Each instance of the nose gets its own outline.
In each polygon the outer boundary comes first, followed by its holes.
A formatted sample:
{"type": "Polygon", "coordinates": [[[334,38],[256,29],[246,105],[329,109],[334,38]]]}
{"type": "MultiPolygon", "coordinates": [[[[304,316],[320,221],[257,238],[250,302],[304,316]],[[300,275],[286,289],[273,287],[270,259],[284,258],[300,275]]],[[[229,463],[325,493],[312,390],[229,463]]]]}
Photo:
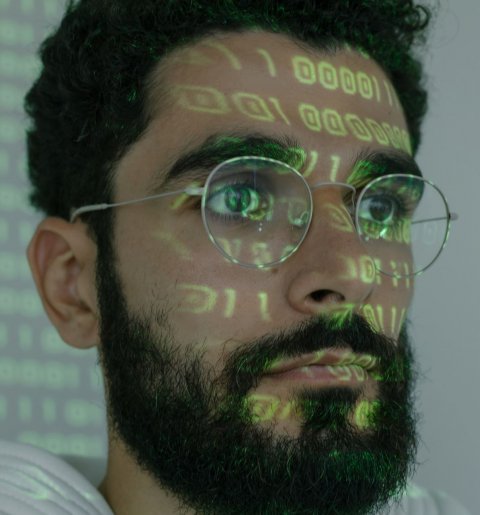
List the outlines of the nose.
{"type": "Polygon", "coordinates": [[[347,189],[337,186],[319,189],[313,191],[313,216],[308,232],[300,248],[283,265],[288,266],[291,278],[288,289],[288,301],[296,310],[310,315],[323,313],[344,307],[352,309],[365,303],[375,288],[376,269],[374,263],[365,246],[357,234],[352,218],[354,214],[353,209],[348,210],[344,200],[348,194],[347,189]]]}

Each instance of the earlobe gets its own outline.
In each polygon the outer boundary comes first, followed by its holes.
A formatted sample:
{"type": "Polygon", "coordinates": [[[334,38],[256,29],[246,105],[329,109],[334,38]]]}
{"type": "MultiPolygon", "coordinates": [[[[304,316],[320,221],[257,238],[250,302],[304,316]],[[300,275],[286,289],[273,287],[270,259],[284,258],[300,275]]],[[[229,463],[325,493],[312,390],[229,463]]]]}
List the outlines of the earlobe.
{"type": "Polygon", "coordinates": [[[94,276],[95,246],[86,233],[85,228],[82,224],[72,224],[62,219],[50,217],[40,223],[28,247],[27,256],[34,280],[45,310],[50,320],[66,343],[78,348],[88,348],[98,344],[98,322],[94,276]]]}

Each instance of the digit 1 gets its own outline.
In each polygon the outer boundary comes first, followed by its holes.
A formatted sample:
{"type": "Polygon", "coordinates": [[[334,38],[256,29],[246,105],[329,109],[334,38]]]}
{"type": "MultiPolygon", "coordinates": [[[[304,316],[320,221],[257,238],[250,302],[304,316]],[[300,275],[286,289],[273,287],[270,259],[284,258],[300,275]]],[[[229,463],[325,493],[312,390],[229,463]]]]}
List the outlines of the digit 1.
{"type": "Polygon", "coordinates": [[[269,100],[273,105],[277,111],[277,112],[287,125],[291,125],[291,123],[287,117],[286,116],[281,107],[278,99],[274,97],[269,97],[269,100]]]}
{"type": "Polygon", "coordinates": [[[393,106],[392,97],[388,83],[384,80],[384,84],[387,92],[389,103],[390,106],[393,106]]]}
{"type": "Polygon", "coordinates": [[[226,318],[230,318],[233,316],[236,303],[236,292],[234,289],[226,288],[228,289],[224,289],[225,294],[227,298],[226,307],[225,306],[224,317],[226,318]]]}
{"type": "Polygon", "coordinates": [[[341,160],[340,156],[336,155],[332,155],[331,158],[332,165],[330,179],[332,182],[336,182],[337,175],[339,167],[341,160]]]}
{"type": "Polygon", "coordinates": [[[264,292],[259,292],[258,295],[260,307],[260,311],[262,320],[267,321],[271,321],[271,319],[270,315],[268,311],[268,294],[264,292]]]}
{"type": "Polygon", "coordinates": [[[376,93],[376,97],[378,102],[381,102],[381,94],[379,85],[378,81],[376,77],[372,75],[372,77],[374,84],[376,93]]]}

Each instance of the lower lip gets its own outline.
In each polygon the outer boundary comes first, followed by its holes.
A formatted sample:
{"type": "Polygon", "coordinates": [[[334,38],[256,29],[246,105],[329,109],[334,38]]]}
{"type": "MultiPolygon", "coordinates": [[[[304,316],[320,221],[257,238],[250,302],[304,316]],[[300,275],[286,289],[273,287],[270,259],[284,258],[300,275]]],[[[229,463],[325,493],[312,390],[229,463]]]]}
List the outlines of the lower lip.
{"type": "Polygon", "coordinates": [[[341,384],[358,384],[366,382],[370,376],[364,368],[355,365],[341,366],[324,366],[312,365],[304,367],[292,369],[285,372],[270,374],[266,376],[276,381],[281,381],[290,380],[314,383],[341,384]]]}

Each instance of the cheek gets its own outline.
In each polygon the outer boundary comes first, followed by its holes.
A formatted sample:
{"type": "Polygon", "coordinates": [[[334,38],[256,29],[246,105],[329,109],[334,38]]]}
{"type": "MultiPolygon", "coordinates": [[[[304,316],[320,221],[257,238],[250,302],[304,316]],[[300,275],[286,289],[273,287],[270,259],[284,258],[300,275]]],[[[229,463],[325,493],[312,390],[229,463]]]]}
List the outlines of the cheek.
{"type": "Polygon", "coordinates": [[[377,274],[376,279],[376,288],[371,297],[370,302],[363,304],[360,310],[360,314],[370,323],[373,328],[389,337],[398,338],[402,326],[407,316],[409,307],[413,297],[414,289],[414,282],[412,277],[408,278],[398,279],[381,274],[377,274]]]}
{"type": "MultiPolygon", "coordinates": [[[[167,214],[160,222],[153,214],[149,216],[126,209],[119,218],[117,245],[119,256],[119,272],[123,281],[124,291],[130,308],[137,312],[150,313],[152,308],[158,311],[167,309],[169,321],[179,342],[202,341],[208,340],[207,346],[212,348],[228,339],[245,339],[246,335],[254,336],[282,325],[278,320],[284,320],[289,308],[282,300],[282,294],[272,296],[272,277],[270,273],[253,273],[227,261],[209,240],[200,218],[190,214],[177,220],[167,214]]],[[[398,279],[377,273],[374,287],[368,303],[358,307],[358,311],[378,331],[388,336],[397,337],[404,321],[413,295],[413,278],[398,279]]]]}
{"type": "Polygon", "coordinates": [[[149,206],[129,210],[125,209],[118,217],[116,242],[119,259],[119,271],[124,283],[125,293],[130,302],[136,307],[149,306],[155,295],[155,302],[164,297],[168,300],[175,291],[177,283],[183,281],[191,282],[193,277],[201,275],[206,266],[200,263],[201,256],[210,256],[215,250],[209,240],[200,217],[191,216],[186,220],[179,220],[167,210],[161,208],[152,201],[149,206]]]}
{"type": "Polygon", "coordinates": [[[224,259],[209,240],[202,223],[197,227],[190,223],[175,224],[171,222],[148,224],[144,218],[142,230],[138,230],[140,220],[130,219],[123,226],[118,239],[120,272],[123,282],[124,290],[130,309],[138,313],[148,314],[153,309],[157,311],[167,310],[169,322],[172,326],[175,336],[180,342],[201,341],[208,336],[209,344],[217,339],[224,341],[228,332],[228,337],[233,337],[236,332],[235,326],[238,322],[238,281],[235,281],[235,266],[224,259]]]}
{"type": "Polygon", "coordinates": [[[177,281],[170,294],[171,311],[169,317],[179,338],[194,339],[201,341],[208,340],[208,345],[233,339],[238,340],[256,336],[263,331],[272,330],[273,314],[270,310],[267,286],[254,281],[252,272],[238,269],[238,265],[224,262],[222,257],[216,267],[207,261],[198,261],[198,272],[189,267],[177,271],[177,281]]]}

